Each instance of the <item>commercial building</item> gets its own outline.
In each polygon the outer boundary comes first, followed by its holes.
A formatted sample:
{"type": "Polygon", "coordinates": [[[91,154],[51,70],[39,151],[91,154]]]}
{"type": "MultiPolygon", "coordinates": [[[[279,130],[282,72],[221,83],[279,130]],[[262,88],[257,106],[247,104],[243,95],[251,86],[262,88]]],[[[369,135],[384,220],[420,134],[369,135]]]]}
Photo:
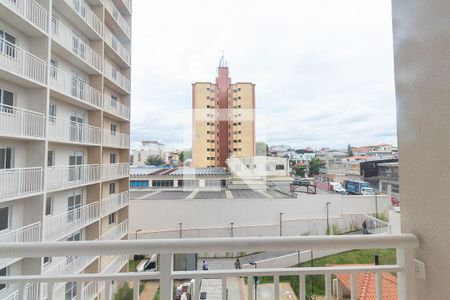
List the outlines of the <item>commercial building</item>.
{"type": "MultiPolygon", "coordinates": [[[[131,0],[76,1],[64,0],[25,0],[15,1],[1,0],[0,5],[0,242],[76,241],[83,240],[119,240],[127,237],[129,184],[130,81],[131,61],[131,0]]],[[[127,256],[60,256],[60,257],[0,259],[0,275],[12,276],[29,274],[56,275],[100,272],[105,273],[126,270],[127,256]]],[[[56,282],[53,287],[53,299],[93,299],[102,291],[102,286],[93,281],[79,282],[56,282]]],[[[46,289],[36,290],[38,285],[1,284],[0,299],[17,299],[26,292],[28,296],[40,294],[36,299],[51,298],[46,289]]]]}
{"type": "Polygon", "coordinates": [[[238,82],[233,84],[229,75],[229,69],[223,57],[218,68],[218,75],[215,83],[207,82],[197,82],[192,85],[193,131],[192,167],[226,167],[226,160],[230,157],[250,157],[255,155],[255,116],[254,112],[255,104],[255,85],[251,83],[238,82]]]}

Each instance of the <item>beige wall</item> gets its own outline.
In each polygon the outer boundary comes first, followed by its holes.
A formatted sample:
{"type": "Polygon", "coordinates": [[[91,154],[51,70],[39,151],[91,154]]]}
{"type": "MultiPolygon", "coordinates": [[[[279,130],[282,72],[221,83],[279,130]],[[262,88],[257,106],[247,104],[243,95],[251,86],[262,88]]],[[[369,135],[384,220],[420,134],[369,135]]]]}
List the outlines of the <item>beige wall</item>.
{"type": "Polygon", "coordinates": [[[450,5],[449,0],[393,0],[394,41],[398,131],[400,167],[402,229],[404,233],[414,233],[420,238],[420,247],[414,256],[426,264],[426,281],[414,277],[407,289],[415,289],[415,299],[448,299],[450,292],[450,202],[449,197],[450,191],[449,176],[450,158],[448,154],[450,147],[450,83],[450,21],[449,17],[450,5]]]}

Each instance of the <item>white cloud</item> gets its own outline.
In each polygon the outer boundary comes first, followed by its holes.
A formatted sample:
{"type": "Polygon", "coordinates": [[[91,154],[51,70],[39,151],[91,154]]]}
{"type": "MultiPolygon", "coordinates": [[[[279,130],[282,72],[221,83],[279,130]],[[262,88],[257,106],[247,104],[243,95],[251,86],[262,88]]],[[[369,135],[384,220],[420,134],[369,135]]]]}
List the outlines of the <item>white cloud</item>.
{"type": "Polygon", "coordinates": [[[267,1],[247,0],[146,1],[135,0],[133,6],[132,140],[157,139],[168,145],[190,147],[190,133],[191,83],[198,81],[213,81],[219,59],[223,50],[229,63],[231,76],[234,81],[250,81],[256,84],[257,120],[257,138],[273,144],[277,143],[291,144],[295,146],[358,145],[385,142],[396,144],[395,109],[390,1],[322,0],[309,1],[301,0],[267,1]]]}

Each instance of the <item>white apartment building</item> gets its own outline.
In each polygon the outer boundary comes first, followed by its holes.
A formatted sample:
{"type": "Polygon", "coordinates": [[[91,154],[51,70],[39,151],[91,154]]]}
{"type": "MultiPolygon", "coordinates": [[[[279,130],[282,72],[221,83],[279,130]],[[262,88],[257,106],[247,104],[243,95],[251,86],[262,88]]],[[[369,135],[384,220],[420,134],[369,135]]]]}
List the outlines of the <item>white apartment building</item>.
{"type": "Polygon", "coordinates": [[[161,143],[157,141],[142,141],[140,145],[136,149],[132,150],[132,165],[135,166],[144,166],[146,161],[147,161],[148,157],[153,156],[158,156],[167,161],[168,161],[168,157],[166,160],[166,153],[163,148],[164,148],[164,144],[161,143]]]}
{"type": "MultiPolygon", "coordinates": [[[[128,223],[129,176],[131,36],[131,0],[0,0],[0,242],[66,241],[87,240],[119,240],[127,237],[128,223]]],[[[36,274],[70,274],[100,272],[118,272],[127,268],[127,259],[121,256],[69,256],[26,259],[0,259],[0,276],[36,274]]],[[[101,291],[101,286],[93,282],[78,285],[75,281],[55,285],[53,299],[94,299],[101,291]]],[[[46,289],[33,284],[22,287],[12,285],[0,285],[0,299],[16,299],[26,290],[28,298],[35,293],[36,299],[46,297],[46,289]]]]}

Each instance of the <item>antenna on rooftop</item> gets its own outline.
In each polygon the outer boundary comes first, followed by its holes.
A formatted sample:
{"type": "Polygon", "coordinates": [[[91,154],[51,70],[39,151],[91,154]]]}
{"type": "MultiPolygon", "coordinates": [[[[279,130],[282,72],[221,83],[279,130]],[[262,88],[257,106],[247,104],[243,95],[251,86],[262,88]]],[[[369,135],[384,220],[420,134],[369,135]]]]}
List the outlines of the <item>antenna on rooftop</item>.
{"type": "Polygon", "coordinates": [[[219,63],[219,67],[228,67],[227,65],[227,61],[225,59],[224,55],[224,51],[222,51],[222,56],[219,63]]]}

